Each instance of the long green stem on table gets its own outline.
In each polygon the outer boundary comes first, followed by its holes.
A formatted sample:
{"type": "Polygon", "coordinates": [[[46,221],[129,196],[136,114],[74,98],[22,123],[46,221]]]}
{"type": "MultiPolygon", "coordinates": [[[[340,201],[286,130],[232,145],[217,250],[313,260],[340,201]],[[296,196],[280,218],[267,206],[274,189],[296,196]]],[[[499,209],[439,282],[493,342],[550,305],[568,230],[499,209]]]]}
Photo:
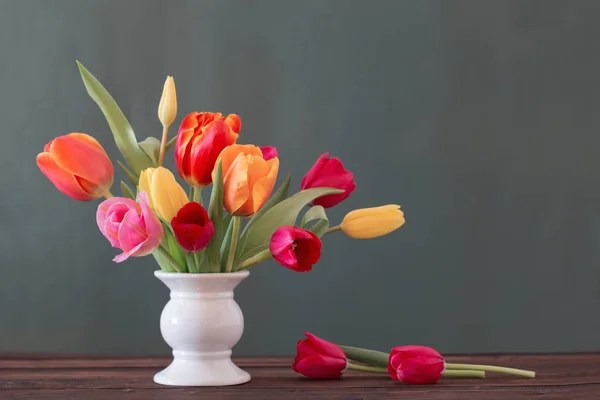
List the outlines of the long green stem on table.
{"type": "Polygon", "coordinates": [[[535,378],[535,372],[533,371],[524,370],[512,368],[496,366],[488,365],[464,364],[446,363],[446,368],[452,370],[475,370],[500,373],[518,376],[531,378],[535,378]]]}
{"type": "Polygon", "coordinates": [[[241,223],[241,217],[233,216],[232,221],[233,226],[232,231],[231,245],[230,246],[228,257],[225,269],[225,272],[232,272],[233,264],[236,254],[239,236],[241,223]]]}
{"type": "Polygon", "coordinates": [[[450,370],[446,369],[442,374],[443,377],[454,378],[485,378],[485,372],[480,370],[450,370]]]}
{"type": "Polygon", "coordinates": [[[327,229],[325,233],[329,233],[337,231],[340,231],[341,229],[341,225],[336,225],[338,226],[334,226],[327,229]]]}
{"type": "MultiPolygon", "coordinates": [[[[449,378],[485,378],[485,371],[469,370],[445,370],[442,375],[449,378]]],[[[355,364],[348,362],[347,369],[365,372],[389,374],[386,368],[355,364]]]]}
{"type": "Polygon", "coordinates": [[[348,362],[347,364],[347,368],[351,370],[361,371],[362,372],[379,373],[383,373],[387,374],[388,372],[386,368],[375,367],[371,366],[355,364],[348,362]]]}
{"type": "Polygon", "coordinates": [[[272,256],[271,252],[267,249],[262,251],[254,256],[247,259],[243,262],[238,265],[237,271],[245,270],[258,263],[270,259],[272,256]]]}

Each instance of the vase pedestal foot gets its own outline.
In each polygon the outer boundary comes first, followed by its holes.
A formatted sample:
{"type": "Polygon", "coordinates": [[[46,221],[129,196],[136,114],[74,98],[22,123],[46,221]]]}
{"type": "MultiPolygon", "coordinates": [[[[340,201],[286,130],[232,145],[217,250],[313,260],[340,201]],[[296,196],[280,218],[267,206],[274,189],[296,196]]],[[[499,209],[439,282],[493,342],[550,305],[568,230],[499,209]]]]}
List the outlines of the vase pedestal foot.
{"type": "Polygon", "coordinates": [[[154,382],[161,385],[180,386],[226,386],[243,384],[251,380],[250,375],[235,365],[230,358],[231,351],[223,351],[223,352],[204,354],[201,355],[197,354],[175,355],[173,362],[165,369],[157,373],[154,377],[154,382]]]}

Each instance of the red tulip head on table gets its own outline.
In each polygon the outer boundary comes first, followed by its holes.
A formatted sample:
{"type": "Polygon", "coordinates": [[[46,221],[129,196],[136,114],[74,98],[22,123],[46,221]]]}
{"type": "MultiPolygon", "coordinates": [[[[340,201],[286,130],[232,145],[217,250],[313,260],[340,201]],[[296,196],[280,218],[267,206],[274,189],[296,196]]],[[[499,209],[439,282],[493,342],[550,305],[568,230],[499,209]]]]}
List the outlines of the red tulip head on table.
{"type": "Polygon", "coordinates": [[[292,366],[293,370],[307,377],[318,379],[336,379],[341,377],[343,372],[347,366],[347,361],[344,352],[336,345],[330,342],[324,340],[310,333],[305,332],[306,339],[298,341],[297,346],[297,354],[292,366]]]}

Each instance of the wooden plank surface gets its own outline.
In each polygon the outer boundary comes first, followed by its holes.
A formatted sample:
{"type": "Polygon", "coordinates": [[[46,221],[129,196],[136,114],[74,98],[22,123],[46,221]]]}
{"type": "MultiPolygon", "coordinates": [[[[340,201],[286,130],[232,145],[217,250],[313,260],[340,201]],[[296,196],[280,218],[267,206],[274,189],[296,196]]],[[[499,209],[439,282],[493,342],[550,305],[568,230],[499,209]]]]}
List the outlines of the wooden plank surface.
{"type": "Polygon", "coordinates": [[[482,380],[442,379],[437,385],[423,386],[408,386],[393,381],[386,376],[346,372],[343,379],[330,381],[306,379],[291,371],[291,358],[257,357],[236,358],[236,363],[252,375],[252,382],[241,386],[220,388],[172,388],[154,384],[151,377],[170,362],[168,357],[100,357],[6,354],[0,356],[0,399],[56,399],[67,400],[72,399],[93,400],[98,399],[165,400],[188,399],[307,399],[311,398],[364,400],[394,398],[407,399],[498,399],[600,399],[600,354],[500,355],[449,356],[446,361],[501,365],[534,370],[538,373],[535,379],[517,378],[488,373],[488,377],[482,380]]]}

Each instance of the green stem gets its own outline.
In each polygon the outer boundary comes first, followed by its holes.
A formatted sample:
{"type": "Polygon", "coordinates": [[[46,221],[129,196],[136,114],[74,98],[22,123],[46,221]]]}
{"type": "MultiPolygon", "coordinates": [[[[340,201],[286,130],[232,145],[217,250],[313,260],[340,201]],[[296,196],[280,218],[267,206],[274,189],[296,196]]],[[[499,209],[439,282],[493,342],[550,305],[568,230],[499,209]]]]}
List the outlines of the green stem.
{"type": "Polygon", "coordinates": [[[201,265],[202,251],[197,251],[193,253],[195,266],[195,271],[196,273],[200,273],[201,271],[201,265]]]}
{"type": "Polygon", "coordinates": [[[106,199],[114,197],[112,193],[111,194],[110,190],[107,190],[104,194],[104,196],[106,199]]]}
{"type": "Polygon", "coordinates": [[[204,187],[192,187],[191,194],[192,192],[192,198],[191,200],[198,203],[203,206],[203,201],[201,193],[203,188],[204,187]]]}
{"type": "Polygon", "coordinates": [[[481,370],[448,370],[448,369],[443,372],[443,377],[456,378],[485,378],[485,372],[481,370]]]}
{"type": "Polygon", "coordinates": [[[254,256],[247,259],[243,262],[238,265],[237,271],[245,270],[258,263],[270,259],[272,256],[271,252],[267,249],[262,251],[254,256]]]}
{"type": "Polygon", "coordinates": [[[524,370],[512,368],[496,366],[488,365],[464,364],[460,364],[446,363],[446,368],[450,370],[475,370],[500,373],[519,376],[523,377],[534,378],[536,373],[533,371],[524,370]]]}
{"type": "Polygon", "coordinates": [[[329,233],[337,231],[340,231],[341,229],[341,225],[336,225],[338,226],[334,226],[327,229],[325,233],[329,233]]]}
{"type": "Polygon", "coordinates": [[[233,216],[232,219],[233,228],[232,233],[231,243],[230,247],[227,261],[225,269],[225,272],[232,272],[233,265],[236,253],[240,230],[241,222],[241,217],[233,216]]]}
{"type": "Polygon", "coordinates": [[[348,362],[347,364],[347,368],[351,370],[354,370],[363,372],[378,373],[382,373],[387,374],[388,372],[386,368],[382,368],[363,365],[355,364],[348,362]]]}
{"type": "Polygon", "coordinates": [[[181,269],[181,267],[175,259],[171,255],[167,248],[166,249],[162,243],[161,243],[157,249],[161,254],[164,258],[168,260],[176,270],[177,272],[182,273],[186,272],[185,270],[181,269]]]}
{"type": "Polygon", "coordinates": [[[168,134],[168,126],[163,126],[163,131],[158,161],[158,165],[160,168],[163,164],[164,160],[164,156],[166,149],[168,134]]]}

